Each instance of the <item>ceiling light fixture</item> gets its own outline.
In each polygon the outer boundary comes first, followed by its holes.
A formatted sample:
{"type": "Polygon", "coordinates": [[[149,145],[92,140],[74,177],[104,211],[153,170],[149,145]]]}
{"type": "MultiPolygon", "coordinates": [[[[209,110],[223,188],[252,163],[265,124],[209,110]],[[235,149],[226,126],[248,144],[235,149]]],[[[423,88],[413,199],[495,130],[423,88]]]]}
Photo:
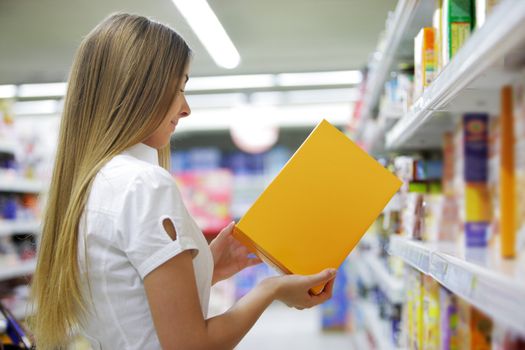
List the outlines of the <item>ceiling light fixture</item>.
{"type": "Polygon", "coordinates": [[[14,85],[0,85],[0,98],[12,98],[16,96],[16,86],[14,85]]]}
{"type": "Polygon", "coordinates": [[[347,71],[335,71],[321,72],[299,73],[286,73],[278,74],[277,79],[279,86],[304,86],[308,85],[312,86],[327,85],[358,85],[362,80],[362,73],[357,70],[351,70],[347,71]]]}
{"type": "Polygon", "coordinates": [[[171,0],[192,28],[197,36],[217,65],[229,69],[237,67],[240,61],[240,55],[215,14],[209,5],[206,0],[171,0]]]}
{"type": "Polygon", "coordinates": [[[28,98],[31,97],[60,97],[65,95],[67,88],[67,82],[62,82],[60,83],[55,83],[33,84],[24,84],[20,85],[17,94],[18,97],[28,98]]]}
{"type": "Polygon", "coordinates": [[[257,88],[275,87],[275,80],[273,75],[267,74],[255,74],[253,75],[227,75],[221,76],[199,77],[191,77],[186,86],[186,91],[194,91],[217,90],[234,89],[257,88]]]}

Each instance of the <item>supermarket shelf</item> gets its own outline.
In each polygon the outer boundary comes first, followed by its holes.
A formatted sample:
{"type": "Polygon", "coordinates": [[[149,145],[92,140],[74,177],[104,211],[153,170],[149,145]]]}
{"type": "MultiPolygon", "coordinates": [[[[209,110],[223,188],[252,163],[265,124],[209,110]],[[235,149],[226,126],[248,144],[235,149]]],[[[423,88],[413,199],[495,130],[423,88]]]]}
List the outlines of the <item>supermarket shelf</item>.
{"type": "Polygon", "coordinates": [[[0,192],[7,192],[30,193],[41,193],[44,187],[43,183],[37,180],[34,180],[17,177],[8,176],[4,175],[0,175],[0,192]]]}
{"type": "Polygon", "coordinates": [[[393,255],[399,256],[412,266],[435,279],[445,287],[466,300],[495,319],[520,333],[525,335],[525,288],[525,254],[515,260],[504,260],[499,257],[499,249],[475,249],[467,251],[454,244],[448,243],[428,243],[414,242],[405,238],[394,236],[390,241],[389,252],[393,255]]]}
{"type": "Polygon", "coordinates": [[[24,221],[0,220],[0,236],[10,235],[14,234],[23,233],[31,233],[38,234],[40,231],[40,222],[36,221],[24,221]]]}
{"type": "Polygon", "coordinates": [[[423,148],[431,148],[441,144],[441,136],[443,131],[453,128],[448,117],[440,117],[448,112],[477,111],[494,112],[498,110],[499,102],[499,93],[495,90],[515,79],[517,67],[513,67],[508,64],[517,53],[525,44],[525,2],[520,0],[505,0],[496,8],[483,27],[476,31],[423,94],[414,104],[408,114],[395,125],[386,135],[386,147],[390,149],[423,148]]]}
{"type": "Polygon", "coordinates": [[[362,314],[365,326],[368,332],[371,337],[373,344],[372,349],[393,350],[397,348],[389,340],[391,337],[388,333],[389,327],[385,323],[379,316],[379,312],[378,308],[374,303],[367,301],[358,301],[358,307],[362,314]]]}
{"type": "Polygon", "coordinates": [[[28,317],[29,315],[29,304],[26,302],[21,301],[10,311],[17,320],[22,320],[28,317]]]}
{"type": "Polygon", "coordinates": [[[36,260],[29,260],[13,265],[0,265],[0,281],[18,277],[21,277],[29,275],[33,273],[36,267],[36,260]]]}
{"type": "Polygon", "coordinates": [[[389,301],[396,304],[404,302],[404,283],[401,279],[397,278],[390,273],[384,265],[378,258],[378,257],[371,254],[367,254],[364,259],[370,270],[375,281],[378,286],[387,297],[389,301]]]}
{"type": "Polygon", "coordinates": [[[370,289],[374,287],[375,286],[375,282],[372,276],[369,272],[365,265],[359,262],[359,260],[356,260],[355,266],[356,272],[357,270],[357,275],[363,285],[366,289],[370,289]]]}
{"type": "Polygon", "coordinates": [[[8,142],[10,141],[0,140],[0,153],[4,153],[13,154],[17,151],[16,150],[14,143],[8,142]]]}
{"type": "Polygon", "coordinates": [[[431,16],[433,8],[433,2],[424,0],[399,0],[385,31],[386,39],[385,37],[384,47],[379,49],[370,65],[371,66],[370,75],[368,79],[364,102],[362,119],[366,119],[370,117],[377,103],[385,82],[394,65],[399,57],[407,58],[413,56],[413,51],[404,48],[412,46],[406,45],[407,41],[410,44],[413,40],[420,28],[431,25],[431,16]]]}

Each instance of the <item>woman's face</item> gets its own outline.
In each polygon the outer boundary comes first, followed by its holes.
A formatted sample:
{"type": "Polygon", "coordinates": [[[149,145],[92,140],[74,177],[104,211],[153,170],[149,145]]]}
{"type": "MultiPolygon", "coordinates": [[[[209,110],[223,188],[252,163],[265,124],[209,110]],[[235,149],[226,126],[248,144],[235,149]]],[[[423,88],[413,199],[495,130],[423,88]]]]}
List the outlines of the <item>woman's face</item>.
{"type": "Polygon", "coordinates": [[[184,93],[185,86],[188,79],[188,68],[185,72],[185,77],[182,81],[178,92],[161,124],[143,143],[153,148],[160,149],[169,144],[171,136],[176,128],[179,119],[189,116],[191,112],[190,108],[186,100],[184,93]]]}

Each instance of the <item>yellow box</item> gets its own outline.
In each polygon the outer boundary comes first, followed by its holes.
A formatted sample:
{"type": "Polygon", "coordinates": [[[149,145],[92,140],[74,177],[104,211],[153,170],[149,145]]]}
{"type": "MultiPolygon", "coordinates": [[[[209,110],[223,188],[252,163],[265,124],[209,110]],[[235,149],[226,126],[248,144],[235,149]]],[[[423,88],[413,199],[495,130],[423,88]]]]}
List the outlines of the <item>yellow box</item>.
{"type": "MultiPolygon", "coordinates": [[[[234,237],[263,259],[282,273],[293,274],[310,274],[317,273],[326,268],[338,268],[401,185],[401,181],[355,144],[340,131],[324,119],[312,132],[275,178],[241,219],[234,228],[234,237]]],[[[317,293],[321,292],[324,286],[320,286],[312,292],[317,293]]]]}

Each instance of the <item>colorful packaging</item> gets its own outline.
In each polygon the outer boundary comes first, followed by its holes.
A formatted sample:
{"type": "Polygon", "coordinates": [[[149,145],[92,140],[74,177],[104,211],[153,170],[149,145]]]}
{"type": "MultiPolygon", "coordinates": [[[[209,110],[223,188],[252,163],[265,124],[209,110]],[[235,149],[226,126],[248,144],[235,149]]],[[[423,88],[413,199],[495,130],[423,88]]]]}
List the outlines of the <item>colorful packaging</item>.
{"type": "Polygon", "coordinates": [[[345,270],[344,263],[338,270],[336,277],[332,294],[332,298],[321,305],[321,319],[322,329],[326,331],[333,331],[344,330],[347,326],[349,302],[349,299],[347,295],[347,280],[345,270]]]}
{"type": "Polygon", "coordinates": [[[515,109],[514,113],[515,153],[515,184],[516,212],[517,246],[519,250],[525,248],[525,78],[522,78],[522,83],[518,84],[515,90],[515,109]]]}
{"type": "Polygon", "coordinates": [[[416,285],[416,272],[412,267],[407,267],[406,272],[406,280],[407,286],[406,290],[407,294],[406,299],[406,303],[404,308],[406,325],[405,328],[407,329],[406,336],[406,343],[409,349],[413,349],[413,345],[415,341],[415,333],[414,329],[415,325],[414,302],[414,297],[416,285]]]}
{"type": "Polygon", "coordinates": [[[470,345],[471,345],[470,337],[471,337],[470,323],[471,315],[471,305],[467,302],[461,298],[457,298],[457,306],[458,324],[457,331],[458,339],[458,343],[459,349],[464,350],[471,349],[470,345]]]}
{"type": "Polygon", "coordinates": [[[423,281],[423,276],[420,272],[416,271],[416,275],[415,279],[413,299],[413,319],[414,323],[412,329],[414,333],[413,336],[413,349],[417,350],[421,350],[425,349],[425,346],[423,334],[424,329],[423,326],[424,322],[423,313],[424,296],[423,281]]]}
{"type": "Polygon", "coordinates": [[[454,187],[455,167],[455,159],[454,138],[452,133],[449,132],[444,134],[443,143],[443,165],[442,188],[443,195],[442,202],[442,210],[441,219],[439,225],[439,240],[452,241],[458,235],[454,234],[460,230],[459,204],[458,202],[454,187]]]}
{"type": "Polygon", "coordinates": [[[488,233],[491,217],[491,211],[489,190],[487,182],[488,178],[488,114],[466,114],[463,118],[464,170],[465,192],[465,234],[467,247],[486,247],[488,242],[488,233]]]}
{"type": "Polygon", "coordinates": [[[473,307],[471,307],[470,320],[470,330],[471,334],[470,339],[470,349],[475,350],[491,350],[492,338],[493,323],[491,319],[480,311],[473,307]]]}
{"type": "Polygon", "coordinates": [[[500,171],[500,144],[501,140],[500,129],[500,118],[491,118],[489,125],[489,133],[488,178],[488,184],[490,199],[492,206],[492,219],[490,225],[490,237],[496,237],[499,235],[500,209],[499,201],[500,189],[499,191],[500,185],[499,179],[500,171]]]}
{"type": "Polygon", "coordinates": [[[456,54],[459,49],[466,41],[469,38],[473,24],[472,12],[473,6],[473,0],[443,0],[442,15],[443,24],[442,27],[443,34],[442,39],[442,61],[443,67],[447,65],[451,58],[456,54]]]}
{"type": "Polygon", "coordinates": [[[438,350],[440,341],[440,318],[439,295],[440,286],[432,277],[425,275],[423,278],[423,288],[424,292],[423,299],[423,344],[425,345],[424,349],[429,350],[438,350]]]}
{"type": "Polygon", "coordinates": [[[466,300],[458,299],[458,313],[459,319],[458,330],[458,334],[460,345],[459,349],[472,350],[490,350],[492,345],[493,323],[491,319],[483,313],[469,304],[466,300]]]}
{"type": "Polygon", "coordinates": [[[430,27],[422,28],[414,40],[414,101],[421,95],[424,89],[433,81],[436,69],[434,44],[435,44],[434,28],[430,27]]]}
{"type": "Polygon", "coordinates": [[[442,286],[439,290],[439,299],[440,321],[440,349],[445,350],[459,350],[458,323],[458,305],[457,307],[458,300],[457,296],[452,293],[442,286]]]}
{"type": "Polygon", "coordinates": [[[434,10],[433,15],[434,41],[435,60],[436,68],[435,77],[441,71],[443,66],[442,63],[442,55],[441,51],[442,39],[442,6],[443,0],[435,0],[434,10]]]}
{"type": "Polygon", "coordinates": [[[178,173],[175,177],[180,186],[182,195],[188,209],[203,232],[203,233],[212,235],[217,233],[232,221],[232,216],[230,211],[230,207],[232,199],[233,177],[231,173],[228,169],[196,170],[178,173]]]}
{"type": "Polygon", "coordinates": [[[506,86],[501,89],[501,138],[500,161],[500,194],[500,208],[501,254],[504,258],[514,258],[516,254],[516,214],[515,182],[514,131],[514,120],[513,116],[512,87],[506,86]]]}

